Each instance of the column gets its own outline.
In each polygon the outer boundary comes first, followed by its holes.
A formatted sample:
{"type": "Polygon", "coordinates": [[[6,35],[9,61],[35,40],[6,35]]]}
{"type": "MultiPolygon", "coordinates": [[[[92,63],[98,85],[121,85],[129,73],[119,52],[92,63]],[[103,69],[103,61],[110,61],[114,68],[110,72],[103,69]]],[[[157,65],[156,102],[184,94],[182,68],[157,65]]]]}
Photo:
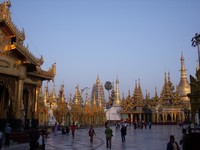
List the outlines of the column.
{"type": "Polygon", "coordinates": [[[39,95],[40,87],[36,86],[35,93],[35,97],[34,110],[34,119],[38,119],[39,115],[38,117],[38,105],[39,95]]]}
{"type": "Polygon", "coordinates": [[[17,89],[17,103],[16,101],[17,106],[16,109],[17,107],[16,114],[16,119],[21,119],[21,115],[22,111],[21,113],[22,109],[21,111],[22,104],[22,100],[23,86],[23,80],[21,79],[18,80],[17,89]]]}
{"type": "MultiPolygon", "coordinates": [[[[155,118],[156,117],[155,112],[152,112],[152,118],[151,118],[152,119],[151,122],[154,122],[155,123],[156,122],[156,118],[155,118]]],[[[150,120],[149,121],[150,121],[150,120]]]]}
{"type": "Polygon", "coordinates": [[[146,113],[143,114],[144,117],[143,118],[144,122],[148,121],[146,119],[146,113]]]}
{"type": "Polygon", "coordinates": [[[159,113],[157,111],[156,116],[156,121],[158,124],[159,118],[159,113]]]}
{"type": "Polygon", "coordinates": [[[162,113],[163,123],[166,122],[165,117],[165,113],[163,111],[162,113]]]}
{"type": "Polygon", "coordinates": [[[139,115],[139,121],[141,121],[141,112],[139,115]]]}

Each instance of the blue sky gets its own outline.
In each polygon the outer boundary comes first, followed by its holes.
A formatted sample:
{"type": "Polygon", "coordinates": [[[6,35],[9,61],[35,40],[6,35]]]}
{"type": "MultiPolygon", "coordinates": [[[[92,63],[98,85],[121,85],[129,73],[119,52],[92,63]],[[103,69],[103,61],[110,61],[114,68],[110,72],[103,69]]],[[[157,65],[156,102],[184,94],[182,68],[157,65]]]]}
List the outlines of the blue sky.
{"type": "Polygon", "coordinates": [[[196,0],[170,0],[166,1],[162,0],[141,0],[139,1],[133,0],[42,0],[26,1],[28,0],[11,0],[11,8],[13,21],[19,29],[24,28],[26,35],[25,45],[28,44],[31,52],[36,56],[43,55],[45,61],[43,65],[43,69],[48,69],[56,61],[57,73],[55,79],[56,88],[58,91],[62,83],[64,85],[67,99],[70,92],[74,95],[75,87],[78,83],[81,88],[90,87],[89,94],[99,74],[102,85],[107,81],[115,82],[118,76],[119,82],[120,93],[124,92],[126,97],[129,89],[133,92],[135,85],[135,80],[140,79],[144,97],[147,89],[150,92],[151,98],[154,94],[156,85],[159,94],[164,82],[164,72],[170,72],[171,80],[175,86],[179,84],[180,78],[180,59],[182,51],[185,58],[185,66],[187,70],[188,81],[190,74],[194,76],[197,63],[197,48],[191,47],[191,40],[195,33],[200,33],[200,22],[199,11],[200,1],[196,0]]]}

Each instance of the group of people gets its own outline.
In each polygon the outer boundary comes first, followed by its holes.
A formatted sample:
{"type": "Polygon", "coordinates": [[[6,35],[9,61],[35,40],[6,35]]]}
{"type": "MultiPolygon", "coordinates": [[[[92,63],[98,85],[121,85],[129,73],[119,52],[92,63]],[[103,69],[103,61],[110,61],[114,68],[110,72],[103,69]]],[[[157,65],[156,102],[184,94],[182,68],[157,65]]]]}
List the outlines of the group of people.
{"type": "MultiPolygon", "coordinates": [[[[54,134],[56,137],[58,130],[59,132],[60,128],[57,122],[55,122],[53,129],[54,134]]],[[[67,134],[68,135],[70,131],[70,129],[67,125],[66,128],[62,127],[62,132],[61,130],[62,134],[67,134]]],[[[73,138],[74,140],[74,137],[76,127],[74,122],[71,126],[71,130],[73,138]]]]}
{"type": "Polygon", "coordinates": [[[147,122],[146,122],[142,120],[140,123],[140,121],[136,122],[134,122],[134,128],[137,129],[143,129],[143,128],[147,129],[147,124],[148,126],[148,127],[150,130],[152,125],[151,121],[147,122]]]}
{"type": "MultiPolygon", "coordinates": [[[[30,150],[45,150],[45,140],[47,137],[47,135],[44,128],[41,130],[40,130],[37,128],[32,128],[31,132],[30,133],[30,150]]],[[[190,137],[191,129],[188,129],[188,133],[187,135],[187,131],[184,127],[182,130],[182,137],[179,143],[177,143],[174,135],[171,135],[170,138],[169,142],[167,144],[167,150],[180,150],[180,146],[178,145],[180,144],[182,146],[182,150],[189,150],[191,147],[190,141],[190,137]]],[[[4,133],[1,130],[0,133],[0,148],[1,150],[3,138],[5,138],[5,147],[9,147],[10,142],[10,138],[11,128],[9,123],[7,123],[6,126],[4,133]]],[[[107,148],[111,148],[112,142],[113,132],[108,123],[106,121],[105,125],[106,145],[107,148]]],[[[122,142],[125,142],[126,140],[125,135],[126,137],[127,131],[127,126],[124,124],[122,124],[120,129],[122,142]]],[[[92,124],[88,132],[90,138],[90,142],[93,143],[93,138],[96,134],[92,124]]],[[[76,127],[74,123],[71,126],[71,131],[73,139],[74,139],[76,127]]],[[[56,122],[53,129],[54,130],[54,134],[56,137],[58,129],[58,125],[56,122]]],[[[65,131],[64,132],[62,128],[62,133],[65,132],[69,133],[69,127],[67,126],[65,131]]],[[[119,126],[116,128],[120,128],[119,126]]]]}
{"type": "Polygon", "coordinates": [[[178,143],[175,139],[175,136],[173,135],[170,136],[170,139],[168,143],[167,144],[167,150],[181,150],[179,144],[182,146],[182,150],[191,150],[192,148],[191,139],[190,137],[191,133],[191,129],[188,129],[188,133],[187,135],[187,131],[184,127],[182,130],[182,137],[179,143],[178,145],[178,143]]]}

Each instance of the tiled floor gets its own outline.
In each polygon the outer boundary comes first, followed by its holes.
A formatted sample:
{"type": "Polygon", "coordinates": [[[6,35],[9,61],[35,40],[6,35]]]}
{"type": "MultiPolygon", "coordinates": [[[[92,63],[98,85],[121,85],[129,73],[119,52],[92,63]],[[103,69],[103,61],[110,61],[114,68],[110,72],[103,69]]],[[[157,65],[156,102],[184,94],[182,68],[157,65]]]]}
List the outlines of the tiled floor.
{"type": "MultiPolygon", "coordinates": [[[[180,141],[182,134],[181,132],[182,128],[177,125],[167,125],[169,126],[161,125],[153,125],[151,130],[149,129],[139,129],[135,130],[133,126],[131,126],[127,127],[127,131],[126,142],[122,143],[121,138],[120,129],[116,130],[115,127],[110,127],[113,129],[112,148],[114,150],[165,150],[166,148],[167,142],[169,141],[169,137],[171,134],[175,135],[176,141],[180,141]]],[[[101,128],[95,128],[96,135],[94,138],[94,142],[91,144],[89,140],[88,131],[90,129],[77,129],[75,135],[75,140],[74,138],[73,140],[71,135],[63,135],[60,133],[56,136],[52,135],[51,133],[48,139],[47,137],[46,144],[46,150],[104,150],[108,148],[106,148],[105,137],[105,133],[104,135],[105,128],[103,127],[101,128]]],[[[27,143],[25,144],[12,144],[9,149],[10,150],[29,150],[29,144],[27,143]]],[[[5,150],[4,146],[2,150],[5,150]]]]}

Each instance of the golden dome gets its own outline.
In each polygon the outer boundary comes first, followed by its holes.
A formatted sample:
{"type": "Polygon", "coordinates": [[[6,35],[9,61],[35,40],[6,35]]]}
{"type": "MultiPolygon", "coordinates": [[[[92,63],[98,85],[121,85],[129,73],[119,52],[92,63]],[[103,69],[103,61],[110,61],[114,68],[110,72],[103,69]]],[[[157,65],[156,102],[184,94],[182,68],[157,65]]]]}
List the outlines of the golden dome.
{"type": "Polygon", "coordinates": [[[188,98],[187,94],[190,93],[191,89],[190,90],[190,85],[187,79],[186,70],[184,64],[184,58],[182,54],[180,61],[181,59],[181,68],[180,72],[181,70],[181,75],[180,82],[177,88],[177,91],[179,95],[180,95],[182,100],[185,101],[189,101],[189,96],[188,98]]]}

